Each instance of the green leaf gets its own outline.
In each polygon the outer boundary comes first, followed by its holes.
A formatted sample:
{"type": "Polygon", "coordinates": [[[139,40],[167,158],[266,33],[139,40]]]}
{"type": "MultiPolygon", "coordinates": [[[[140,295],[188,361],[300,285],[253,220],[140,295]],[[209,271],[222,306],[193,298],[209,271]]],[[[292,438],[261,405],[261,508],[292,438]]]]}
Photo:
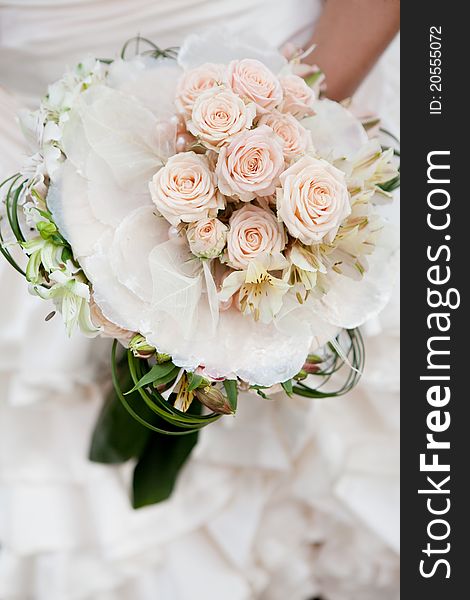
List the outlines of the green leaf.
{"type": "Polygon", "coordinates": [[[188,384],[188,391],[192,391],[198,388],[201,383],[204,379],[202,376],[191,372],[187,372],[188,384]]]}
{"type": "Polygon", "coordinates": [[[288,396],[292,396],[293,394],[293,384],[292,379],[289,379],[281,384],[288,396]]]}
{"type": "Polygon", "coordinates": [[[173,437],[157,434],[152,434],[141,457],[135,468],[133,478],[133,508],[139,508],[166,500],[171,495],[180,470],[188,458],[198,439],[198,431],[185,436],[173,437]]]}
{"type": "Polygon", "coordinates": [[[161,386],[159,385],[164,385],[172,381],[177,377],[180,370],[180,367],[174,366],[174,367],[168,374],[161,377],[153,382],[153,386],[156,387],[161,386]]]}
{"type": "Polygon", "coordinates": [[[144,370],[142,363],[149,364],[145,361],[134,357],[132,351],[127,350],[127,360],[118,364],[117,353],[119,342],[114,340],[111,352],[111,376],[115,393],[122,405],[131,417],[148,429],[157,433],[172,436],[183,436],[188,435],[219,419],[222,415],[213,413],[206,415],[200,415],[201,405],[195,402],[195,408],[191,407],[188,413],[182,413],[165,401],[157,391],[139,389],[135,396],[124,397],[120,374],[123,372],[133,380],[129,385],[138,383],[138,372],[141,378],[144,370]],[[134,397],[138,400],[134,403],[134,397]]]}
{"type": "MultiPolygon", "coordinates": [[[[113,464],[121,463],[133,458],[137,458],[142,454],[152,433],[150,429],[146,428],[131,416],[121,402],[113,389],[108,395],[99,416],[93,432],[89,454],[89,459],[94,462],[113,464]]],[[[130,405],[139,407],[140,412],[145,414],[145,418],[154,424],[159,419],[144,405],[143,407],[139,394],[136,392],[127,398],[130,405]]],[[[125,364],[122,360],[118,368],[118,374],[121,384],[127,388],[131,384],[131,378],[125,364]]]]}
{"type": "Polygon", "coordinates": [[[378,185],[379,188],[386,192],[390,192],[400,187],[400,175],[399,173],[396,177],[382,184],[378,185]]]}
{"type": "Polygon", "coordinates": [[[63,262],[65,263],[69,260],[71,260],[73,259],[73,255],[71,249],[67,247],[64,247],[62,251],[61,257],[63,262]]]}
{"type": "Polygon", "coordinates": [[[226,379],[223,383],[225,389],[230,407],[233,413],[235,413],[237,408],[238,393],[237,380],[230,380],[226,379]]]}
{"type": "Polygon", "coordinates": [[[117,464],[125,462],[132,458],[137,458],[142,452],[152,432],[132,418],[117,398],[109,397],[105,403],[94,429],[89,452],[89,459],[94,462],[110,464],[117,464]]]}
{"type": "Polygon", "coordinates": [[[163,364],[157,364],[152,367],[149,372],[144,375],[132,389],[128,391],[125,395],[127,395],[135,391],[153,383],[169,374],[169,373],[175,369],[175,365],[171,362],[167,362],[163,364]]]}
{"type": "Polygon", "coordinates": [[[269,389],[265,386],[253,385],[249,387],[251,388],[249,389],[255,390],[257,394],[263,398],[263,399],[270,400],[269,396],[263,391],[267,389],[269,389]]]}

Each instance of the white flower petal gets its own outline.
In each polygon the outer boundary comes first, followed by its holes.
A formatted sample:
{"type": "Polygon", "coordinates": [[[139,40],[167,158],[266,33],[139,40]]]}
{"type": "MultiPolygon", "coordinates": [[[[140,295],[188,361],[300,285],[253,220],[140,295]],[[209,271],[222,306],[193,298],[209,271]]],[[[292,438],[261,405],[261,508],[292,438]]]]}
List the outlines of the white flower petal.
{"type": "Polygon", "coordinates": [[[73,248],[74,255],[78,258],[92,254],[97,240],[106,230],[106,226],[96,219],[90,207],[87,191],[86,181],[76,172],[75,167],[67,160],[60,168],[56,181],[52,182],[47,195],[47,205],[59,230],[73,248]]]}
{"type": "Polygon", "coordinates": [[[152,330],[147,339],[162,351],[170,353],[176,365],[193,369],[203,364],[213,377],[237,376],[254,385],[269,386],[280,381],[284,381],[294,376],[301,368],[313,342],[313,338],[308,327],[304,327],[300,336],[293,336],[290,332],[282,333],[273,324],[267,325],[242,316],[235,308],[220,313],[216,335],[211,335],[210,330],[211,315],[207,303],[200,303],[198,307],[198,317],[190,337],[186,338],[179,319],[170,318],[160,322],[157,330],[152,322],[152,330]]]}
{"type": "Polygon", "coordinates": [[[384,229],[374,252],[368,259],[369,269],[361,280],[356,281],[344,276],[333,274],[331,276],[333,282],[329,291],[316,305],[323,318],[333,325],[345,328],[356,328],[379,313],[387,303],[390,298],[398,271],[399,258],[397,232],[393,226],[387,225],[384,229]]]}
{"type": "Polygon", "coordinates": [[[110,65],[108,81],[110,86],[128,95],[136,98],[141,105],[153,113],[159,120],[171,117],[175,112],[175,106],[174,102],[177,82],[182,74],[182,69],[175,60],[161,58],[157,59],[141,56],[128,60],[117,59],[110,65]]]}
{"type": "Polygon", "coordinates": [[[104,159],[111,169],[119,185],[127,189],[138,192],[144,192],[148,182],[161,165],[164,155],[157,133],[157,120],[151,112],[144,108],[135,100],[122,93],[103,86],[96,86],[84,95],[83,101],[78,105],[86,137],[92,149],[104,159]]]}
{"type": "Polygon", "coordinates": [[[86,166],[86,178],[87,182],[89,203],[92,211],[98,220],[107,225],[116,226],[125,218],[136,209],[143,206],[154,206],[150,197],[148,189],[141,193],[129,191],[118,185],[111,170],[105,161],[95,153],[91,151],[88,155],[86,166]]]}
{"type": "Polygon", "coordinates": [[[139,331],[148,328],[148,306],[132,292],[119,282],[111,267],[108,252],[112,242],[112,233],[107,231],[97,243],[97,250],[93,255],[82,259],[81,263],[86,275],[93,285],[93,296],[94,300],[101,310],[104,316],[118,326],[131,331],[139,331]]]}
{"type": "Polygon", "coordinates": [[[314,147],[321,157],[331,161],[342,159],[351,159],[368,141],[368,137],[361,123],[345,108],[336,102],[326,99],[315,102],[315,115],[301,121],[302,125],[311,132],[314,147]]]}
{"type": "Polygon", "coordinates": [[[144,206],[134,211],[120,223],[115,232],[109,254],[112,267],[120,283],[133,292],[143,300],[151,303],[153,290],[152,279],[149,262],[149,257],[154,247],[168,241],[168,224],[162,217],[156,216],[155,206],[144,206]]]}
{"type": "MultiPolygon", "coordinates": [[[[187,338],[191,336],[198,319],[198,307],[202,291],[202,268],[199,260],[193,257],[187,244],[182,239],[172,239],[155,247],[149,255],[149,261],[153,282],[152,311],[155,319],[154,328],[158,338],[162,328],[167,328],[169,320],[175,319],[183,336],[187,338]]],[[[156,348],[160,348],[159,343],[156,348]]]]}

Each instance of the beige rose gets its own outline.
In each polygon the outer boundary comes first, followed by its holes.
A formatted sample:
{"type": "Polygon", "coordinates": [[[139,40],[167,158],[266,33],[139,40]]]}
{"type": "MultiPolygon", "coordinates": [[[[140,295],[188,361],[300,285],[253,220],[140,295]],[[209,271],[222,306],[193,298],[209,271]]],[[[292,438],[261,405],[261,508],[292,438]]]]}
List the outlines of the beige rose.
{"type": "Polygon", "coordinates": [[[276,218],[272,211],[263,209],[255,205],[249,204],[234,212],[231,217],[229,223],[230,227],[227,238],[227,262],[232,268],[243,270],[247,268],[249,262],[254,259],[258,259],[268,268],[273,269],[282,268],[284,259],[281,253],[286,244],[286,237],[283,225],[276,218]]]}
{"type": "Polygon", "coordinates": [[[191,251],[196,257],[209,259],[214,258],[220,255],[225,247],[228,227],[219,220],[215,218],[209,218],[200,220],[190,225],[187,230],[187,237],[191,251]]]}
{"type": "Polygon", "coordinates": [[[262,116],[259,121],[259,124],[264,124],[271,128],[283,141],[284,149],[284,154],[287,160],[297,157],[302,154],[304,154],[311,145],[311,138],[310,134],[299,122],[293,115],[286,113],[285,114],[278,111],[273,111],[262,116]]]}
{"type": "Polygon", "coordinates": [[[174,227],[181,222],[190,222],[216,215],[218,209],[224,207],[220,195],[216,193],[214,177],[210,170],[206,157],[192,152],[183,152],[170,157],[167,162],[154,176],[149,186],[152,199],[161,215],[165,217],[174,227]]]}
{"type": "Polygon", "coordinates": [[[284,223],[291,236],[298,239],[306,245],[323,242],[330,243],[334,238],[341,223],[351,213],[350,200],[343,172],[339,170],[324,160],[306,156],[295,163],[282,174],[280,178],[282,189],[277,189],[277,206],[278,216],[284,223]]]}
{"type": "Polygon", "coordinates": [[[245,100],[253,101],[256,105],[258,114],[262,114],[273,109],[281,103],[282,99],[282,89],[278,78],[261,62],[255,59],[233,60],[228,66],[227,75],[229,85],[235,93],[245,100]]]}
{"type": "Polygon", "coordinates": [[[310,116],[315,114],[314,107],[315,99],[315,95],[313,91],[302,78],[296,75],[292,74],[280,78],[280,82],[283,90],[283,100],[279,108],[282,112],[291,114],[298,118],[302,118],[306,116],[310,116]]]}
{"type": "Polygon", "coordinates": [[[219,88],[214,88],[201,94],[194,103],[191,118],[188,122],[188,130],[208,148],[215,150],[226,144],[238,133],[251,127],[256,113],[256,108],[254,102],[246,105],[240,97],[230,90],[219,88]]]}
{"type": "Polygon", "coordinates": [[[221,148],[216,167],[219,188],[222,193],[228,196],[236,196],[242,201],[247,202],[258,196],[267,196],[274,193],[280,174],[284,167],[284,157],[281,142],[272,129],[262,124],[257,128],[240,133],[235,137],[229,145],[221,148]]]}
{"type": "Polygon", "coordinates": [[[199,95],[209,89],[220,86],[226,81],[225,66],[220,64],[210,63],[206,63],[198,67],[185,72],[179,80],[176,91],[176,105],[179,111],[189,117],[191,114],[193,106],[199,95]]]}

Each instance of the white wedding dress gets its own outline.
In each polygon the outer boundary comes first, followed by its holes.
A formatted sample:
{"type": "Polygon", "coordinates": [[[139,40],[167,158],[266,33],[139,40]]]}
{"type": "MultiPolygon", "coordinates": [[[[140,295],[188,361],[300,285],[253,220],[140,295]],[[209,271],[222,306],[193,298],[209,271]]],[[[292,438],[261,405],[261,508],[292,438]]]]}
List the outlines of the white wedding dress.
{"type": "MultiPolygon", "coordinates": [[[[6,264],[0,263],[0,600],[304,600],[318,596],[328,600],[396,600],[398,596],[398,341],[396,302],[392,302],[379,319],[367,325],[367,368],[359,387],[346,397],[316,401],[299,398],[265,401],[255,396],[242,399],[236,418],[226,418],[205,430],[169,502],[133,512],[128,501],[130,468],[96,465],[87,461],[89,438],[104,395],[97,378],[108,361],[109,344],[102,340],[91,341],[77,335],[68,341],[59,318],[43,322],[50,308],[27,294],[25,282],[6,264]]],[[[0,1],[0,180],[17,170],[25,150],[13,117],[20,106],[33,106],[48,84],[86,54],[112,58],[127,39],[139,33],[164,47],[178,44],[187,33],[209,26],[223,26],[235,32],[250,31],[279,46],[293,38],[300,43],[307,41],[322,7],[321,0],[22,0],[0,1]]],[[[398,50],[395,42],[358,94],[357,102],[385,115],[396,133],[398,122],[398,50]]]]}

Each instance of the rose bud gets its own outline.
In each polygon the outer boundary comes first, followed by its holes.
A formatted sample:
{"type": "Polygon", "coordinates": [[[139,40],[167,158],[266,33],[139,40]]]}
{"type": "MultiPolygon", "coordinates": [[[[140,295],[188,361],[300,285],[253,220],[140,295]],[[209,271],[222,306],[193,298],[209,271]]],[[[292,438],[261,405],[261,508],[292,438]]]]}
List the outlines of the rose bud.
{"type": "Polygon", "coordinates": [[[219,256],[225,247],[226,243],[228,227],[219,220],[215,218],[206,218],[190,224],[187,230],[187,237],[191,251],[194,255],[200,258],[210,259],[219,256]]]}
{"type": "Polygon", "coordinates": [[[320,367],[317,365],[307,362],[303,364],[302,371],[306,372],[308,374],[313,374],[319,371],[320,371],[320,367]]]}
{"type": "Polygon", "coordinates": [[[202,404],[214,412],[221,414],[233,414],[233,412],[229,405],[227,398],[216,386],[207,386],[203,388],[195,390],[196,397],[202,404]]]}
{"type": "Polygon", "coordinates": [[[315,354],[309,354],[307,357],[306,362],[314,364],[318,364],[323,362],[324,360],[325,359],[320,356],[315,354]]]}

